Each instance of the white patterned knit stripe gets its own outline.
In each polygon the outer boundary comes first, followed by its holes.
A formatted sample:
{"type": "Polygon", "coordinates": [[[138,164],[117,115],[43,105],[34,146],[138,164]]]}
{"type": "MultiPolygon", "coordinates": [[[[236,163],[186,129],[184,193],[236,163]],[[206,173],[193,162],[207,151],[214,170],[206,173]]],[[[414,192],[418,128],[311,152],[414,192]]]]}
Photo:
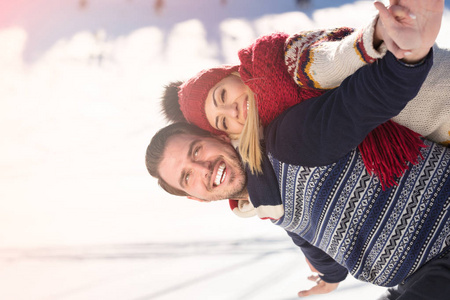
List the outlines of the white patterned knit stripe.
{"type": "MultiPolygon", "coordinates": [[[[369,25],[356,31],[340,40],[328,40],[336,33],[338,29],[330,30],[306,31],[292,36],[288,39],[285,56],[285,61],[288,71],[296,82],[302,86],[306,85],[313,88],[329,89],[339,86],[344,79],[371,60],[383,57],[387,51],[383,43],[377,51],[373,47],[373,36],[375,19],[369,25]]],[[[450,49],[434,46],[434,64],[418,95],[413,99],[399,115],[393,118],[394,121],[436,142],[450,146],[450,49]]]]}
{"type": "Polygon", "coordinates": [[[426,262],[448,249],[450,235],[450,165],[450,149],[426,142],[430,146],[422,150],[424,159],[421,163],[412,167],[399,181],[399,185],[389,190],[383,191],[377,178],[369,175],[365,169],[359,152],[355,150],[338,162],[328,166],[309,168],[285,164],[269,156],[279,180],[280,190],[283,196],[285,215],[275,224],[299,235],[310,243],[323,250],[338,262],[346,267],[352,275],[361,280],[384,286],[392,286],[399,283],[426,262]]]}

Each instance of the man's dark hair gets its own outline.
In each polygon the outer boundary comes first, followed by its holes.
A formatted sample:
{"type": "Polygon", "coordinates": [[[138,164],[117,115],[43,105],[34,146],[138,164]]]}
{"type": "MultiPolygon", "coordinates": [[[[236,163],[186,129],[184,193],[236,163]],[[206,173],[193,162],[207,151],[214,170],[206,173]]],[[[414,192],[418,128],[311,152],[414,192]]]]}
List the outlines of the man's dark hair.
{"type": "Polygon", "coordinates": [[[173,187],[161,178],[159,171],[159,166],[162,161],[167,142],[170,137],[182,134],[189,134],[201,137],[212,137],[211,133],[195,126],[184,122],[179,122],[167,126],[158,131],[153,137],[148,147],[147,148],[145,160],[147,169],[149,171],[150,175],[158,179],[158,184],[168,193],[179,196],[188,196],[185,192],[173,187]]]}

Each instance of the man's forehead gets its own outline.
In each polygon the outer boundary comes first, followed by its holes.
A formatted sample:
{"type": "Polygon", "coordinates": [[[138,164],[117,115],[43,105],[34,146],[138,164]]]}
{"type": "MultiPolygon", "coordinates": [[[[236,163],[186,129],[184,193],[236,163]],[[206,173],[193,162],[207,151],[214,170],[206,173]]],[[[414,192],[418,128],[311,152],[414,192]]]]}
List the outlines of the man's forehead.
{"type": "Polygon", "coordinates": [[[193,134],[186,133],[182,133],[173,136],[168,139],[166,146],[166,148],[173,147],[189,146],[191,143],[196,142],[206,142],[212,144],[221,144],[221,140],[215,137],[204,136],[200,136],[193,134]]]}
{"type": "Polygon", "coordinates": [[[181,133],[176,135],[171,136],[167,141],[163,156],[163,159],[172,157],[176,156],[179,157],[180,155],[184,157],[189,157],[189,151],[192,151],[195,146],[198,145],[202,146],[202,152],[205,151],[210,155],[223,155],[227,152],[229,156],[231,152],[237,153],[232,145],[221,137],[215,136],[201,136],[193,134],[185,133],[181,133]]]}
{"type": "Polygon", "coordinates": [[[190,145],[194,140],[193,135],[182,134],[178,134],[172,136],[167,139],[166,146],[163,153],[161,161],[159,165],[159,171],[161,178],[172,186],[180,189],[180,187],[177,183],[180,175],[183,169],[183,162],[185,161],[190,145]]]}
{"type": "Polygon", "coordinates": [[[165,154],[170,154],[170,153],[175,150],[173,148],[180,150],[185,147],[189,145],[190,143],[196,139],[196,137],[190,134],[186,134],[182,133],[183,134],[179,134],[169,137],[166,144],[165,154]]]}

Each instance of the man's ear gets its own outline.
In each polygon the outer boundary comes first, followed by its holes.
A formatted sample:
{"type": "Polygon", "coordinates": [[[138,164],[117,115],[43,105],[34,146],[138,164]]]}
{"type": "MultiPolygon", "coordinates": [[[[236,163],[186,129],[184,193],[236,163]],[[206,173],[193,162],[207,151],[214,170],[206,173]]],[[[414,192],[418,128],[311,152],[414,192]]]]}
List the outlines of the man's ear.
{"type": "Polygon", "coordinates": [[[187,196],[188,199],[193,200],[200,202],[211,202],[208,200],[203,200],[195,197],[189,196],[187,196]]]}
{"type": "Polygon", "coordinates": [[[217,135],[218,138],[223,140],[224,141],[228,143],[231,143],[231,140],[229,136],[225,134],[220,134],[222,135],[217,135]]]}

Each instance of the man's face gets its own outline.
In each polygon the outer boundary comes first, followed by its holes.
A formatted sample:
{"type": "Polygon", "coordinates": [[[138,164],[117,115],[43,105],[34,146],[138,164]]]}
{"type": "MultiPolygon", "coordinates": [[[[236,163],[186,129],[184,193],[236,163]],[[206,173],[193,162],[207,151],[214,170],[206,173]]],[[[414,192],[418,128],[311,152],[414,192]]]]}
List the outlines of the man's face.
{"type": "Polygon", "coordinates": [[[170,185],[183,191],[193,197],[205,200],[238,199],[246,196],[246,176],[239,158],[233,147],[224,138],[214,137],[200,137],[188,134],[180,134],[171,137],[168,139],[162,160],[159,166],[159,171],[162,179],[170,185]]]}

